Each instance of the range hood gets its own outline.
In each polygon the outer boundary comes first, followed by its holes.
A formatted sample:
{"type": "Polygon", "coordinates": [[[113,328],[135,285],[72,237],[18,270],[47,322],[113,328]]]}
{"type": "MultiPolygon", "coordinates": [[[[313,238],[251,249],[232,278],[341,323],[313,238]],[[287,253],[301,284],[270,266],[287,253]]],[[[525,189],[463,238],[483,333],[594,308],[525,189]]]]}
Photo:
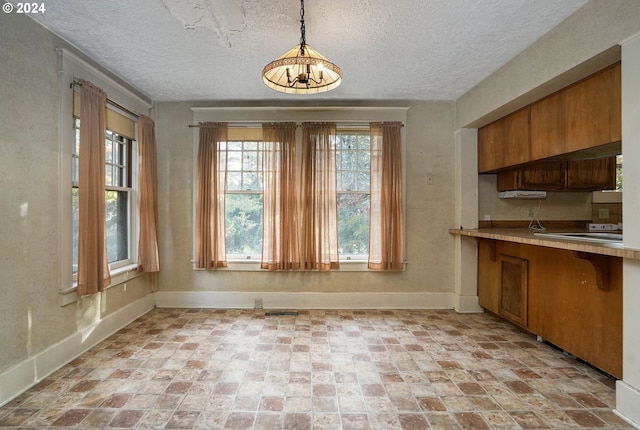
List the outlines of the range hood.
{"type": "Polygon", "coordinates": [[[517,190],[513,190],[511,191],[503,191],[498,193],[498,197],[501,199],[546,199],[546,191],[539,191],[517,190]]]}

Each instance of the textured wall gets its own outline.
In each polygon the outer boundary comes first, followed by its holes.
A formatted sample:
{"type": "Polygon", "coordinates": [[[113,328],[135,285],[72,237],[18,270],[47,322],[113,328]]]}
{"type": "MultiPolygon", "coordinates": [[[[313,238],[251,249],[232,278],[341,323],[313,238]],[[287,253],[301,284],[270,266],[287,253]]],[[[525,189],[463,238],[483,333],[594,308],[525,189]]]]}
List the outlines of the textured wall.
{"type": "MultiPolygon", "coordinates": [[[[58,115],[59,94],[58,81],[58,58],[55,48],[62,45],[56,37],[30,19],[19,15],[2,13],[0,17],[0,74],[2,81],[0,88],[0,203],[0,321],[0,372],[5,370],[76,332],[78,327],[100,318],[100,306],[96,306],[97,297],[63,307],[59,307],[60,237],[58,230],[59,192],[58,115]]],[[[143,277],[129,282],[127,299],[122,301],[120,291],[114,297],[112,309],[149,293],[150,287],[143,277]]],[[[118,287],[108,291],[107,299],[116,292],[118,287]]]]}
{"type": "MultiPolygon", "coordinates": [[[[532,101],[527,99],[527,95],[532,92],[536,94],[536,98],[541,98],[539,91],[553,92],[549,86],[549,82],[617,45],[621,41],[640,30],[640,2],[636,0],[592,0],[567,19],[463,96],[457,100],[456,128],[468,126],[496,110],[512,105],[514,101],[522,100],[510,108],[511,111],[532,101]]],[[[482,121],[479,126],[491,121],[482,121]]],[[[500,116],[510,112],[504,110],[500,116]]],[[[608,57],[601,60],[607,61],[608,57]]]]}
{"type": "Polygon", "coordinates": [[[407,257],[409,263],[405,272],[389,274],[353,272],[315,273],[215,272],[194,271],[190,261],[192,257],[193,181],[194,158],[193,149],[193,129],[187,128],[193,116],[188,103],[160,103],[157,107],[159,170],[159,212],[162,270],[158,278],[158,288],[162,291],[307,292],[432,292],[453,291],[453,240],[446,230],[452,226],[454,207],[454,187],[453,103],[400,103],[411,107],[407,114],[406,135],[407,152],[406,177],[407,212],[406,219],[407,257]],[[433,174],[433,185],[426,185],[426,173],[433,174]]]}
{"type": "Polygon", "coordinates": [[[591,204],[591,192],[547,192],[547,199],[535,200],[499,199],[496,187],[496,175],[479,175],[478,187],[480,199],[479,204],[479,219],[483,221],[488,214],[491,220],[529,220],[529,209],[537,213],[537,218],[541,220],[591,220],[592,209],[591,204]]]}

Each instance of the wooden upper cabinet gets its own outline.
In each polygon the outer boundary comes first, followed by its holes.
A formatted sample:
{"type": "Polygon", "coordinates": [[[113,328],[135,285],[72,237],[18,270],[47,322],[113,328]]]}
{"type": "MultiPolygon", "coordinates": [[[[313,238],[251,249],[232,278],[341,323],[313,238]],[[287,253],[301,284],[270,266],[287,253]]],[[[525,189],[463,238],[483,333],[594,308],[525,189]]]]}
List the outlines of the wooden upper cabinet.
{"type": "Polygon", "coordinates": [[[478,171],[482,173],[492,171],[504,165],[504,153],[503,149],[504,131],[503,123],[500,120],[478,129],[478,171]]]}
{"type": "Polygon", "coordinates": [[[478,173],[488,173],[530,162],[597,147],[621,140],[621,64],[617,63],[591,76],[492,123],[478,130],[478,173]]]}
{"type": "Polygon", "coordinates": [[[567,174],[567,188],[574,190],[611,190],[616,188],[616,156],[596,159],[568,161],[567,174]]]}
{"type": "Polygon", "coordinates": [[[494,171],[498,169],[527,162],[530,159],[529,106],[528,106],[483,127],[478,130],[478,171],[481,173],[494,171]]]}
{"type": "Polygon", "coordinates": [[[504,118],[504,166],[511,166],[525,163],[531,160],[530,147],[530,107],[528,106],[511,114],[504,118]]]}
{"type": "Polygon", "coordinates": [[[566,185],[566,162],[562,161],[544,161],[527,165],[526,167],[503,170],[498,173],[497,178],[497,191],[516,190],[538,190],[542,191],[559,190],[564,190],[566,185]]]}
{"type": "Polygon", "coordinates": [[[615,89],[613,86],[616,82],[615,74],[620,72],[619,66],[613,66],[573,85],[564,90],[564,102],[566,126],[566,152],[571,152],[593,147],[612,142],[612,119],[614,108],[614,92],[621,92],[620,88],[615,89]]]}
{"type": "Polygon", "coordinates": [[[542,159],[561,154],[566,153],[566,124],[564,118],[564,92],[558,92],[531,105],[530,121],[531,125],[531,158],[534,160],[542,159]]]}
{"type": "Polygon", "coordinates": [[[621,87],[621,64],[619,63],[610,69],[611,77],[612,97],[611,101],[610,118],[611,129],[610,140],[613,142],[617,142],[622,140],[622,110],[621,87]]]}

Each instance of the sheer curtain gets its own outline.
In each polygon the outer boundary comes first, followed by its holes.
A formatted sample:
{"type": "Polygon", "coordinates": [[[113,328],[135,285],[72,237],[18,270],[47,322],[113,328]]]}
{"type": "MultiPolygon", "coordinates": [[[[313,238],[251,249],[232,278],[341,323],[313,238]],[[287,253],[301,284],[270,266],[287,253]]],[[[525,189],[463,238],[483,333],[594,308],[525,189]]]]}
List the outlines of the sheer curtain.
{"type": "Polygon", "coordinates": [[[296,143],[295,139],[296,123],[266,123],[262,125],[263,131],[263,164],[262,168],[263,180],[263,236],[261,268],[271,270],[288,270],[300,268],[300,259],[298,237],[298,211],[296,193],[296,143]]]}
{"type": "Polygon", "coordinates": [[[139,134],[138,138],[139,160],[139,207],[140,229],[138,249],[138,270],[145,272],[159,272],[159,261],[157,239],[157,176],[155,126],[154,122],[148,117],[140,114],[138,124],[139,134]]]}
{"type": "Polygon", "coordinates": [[[404,266],[403,192],[402,187],[402,149],[401,132],[402,124],[398,122],[370,123],[371,161],[371,202],[369,250],[369,257],[368,268],[376,270],[402,270],[404,266]]]}
{"type": "Polygon", "coordinates": [[[302,123],[303,136],[302,147],[301,187],[301,201],[300,205],[302,225],[301,234],[301,250],[302,268],[308,270],[327,270],[339,268],[338,244],[336,181],[335,165],[336,161],[335,143],[336,139],[336,123],[302,123]]]}
{"type": "Polygon", "coordinates": [[[103,290],[111,283],[106,248],[105,197],[105,169],[106,95],[101,89],[86,81],[80,81],[80,132],[79,155],[79,225],[78,248],[77,292],[78,296],[93,294],[103,290]]]}
{"type": "Polygon", "coordinates": [[[199,124],[199,145],[197,163],[196,186],[196,268],[213,269],[227,267],[226,257],[225,200],[227,152],[227,123],[216,123],[209,122],[199,124]]]}

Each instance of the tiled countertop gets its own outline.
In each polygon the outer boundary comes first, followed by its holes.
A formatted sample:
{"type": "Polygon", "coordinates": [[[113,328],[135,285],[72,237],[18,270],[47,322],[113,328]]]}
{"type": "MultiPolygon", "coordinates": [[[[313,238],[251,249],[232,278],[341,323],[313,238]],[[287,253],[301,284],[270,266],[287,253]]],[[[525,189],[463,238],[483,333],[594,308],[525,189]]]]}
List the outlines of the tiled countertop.
{"type": "MultiPolygon", "coordinates": [[[[449,233],[456,235],[498,240],[561,249],[618,257],[636,259],[640,259],[640,250],[626,247],[621,243],[604,243],[588,242],[580,240],[573,240],[565,238],[554,238],[534,235],[535,231],[524,228],[507,229],[493,228],[487,229],[450,229],[449,233]]],[[[563,229],[556,232],[569,232],[571,230],[563,229]]],[[[554,230],[547,230],[546,233],[550,233],[555,232],[554,230]]]]}

